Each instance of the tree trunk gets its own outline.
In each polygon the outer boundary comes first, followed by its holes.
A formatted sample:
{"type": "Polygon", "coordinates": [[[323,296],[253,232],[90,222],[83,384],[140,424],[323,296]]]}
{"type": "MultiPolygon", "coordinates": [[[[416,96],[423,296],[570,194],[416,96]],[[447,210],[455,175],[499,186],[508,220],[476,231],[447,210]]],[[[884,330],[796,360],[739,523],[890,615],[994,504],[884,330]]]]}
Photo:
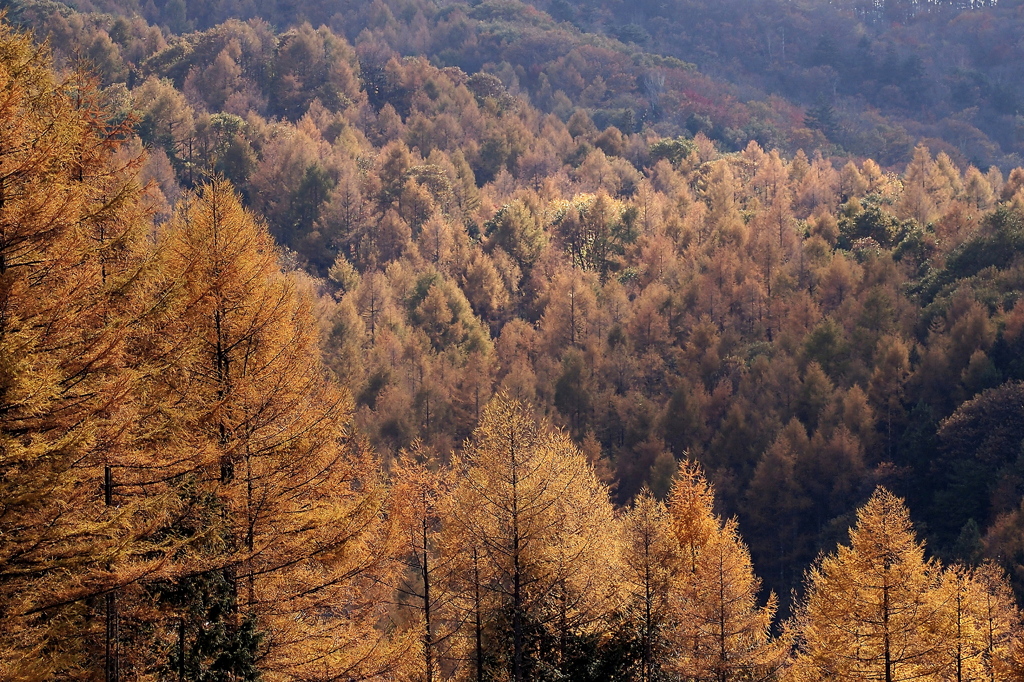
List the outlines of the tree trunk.
{"type": "Polygon", "coordinates": [[[475,624],[476,664],[477,682],[483,682],[483,660],[481,598],[480,589],[480,581],[478,557],[478,550],[474,546],[473,551],[474,574],[475,624]]]}
{"type": "Polygon", "coordinates": [[[424,650],[426,670],[426,682],[433,682],[433,644],[432,635],[430,586],[429,555],[427,547],[427,530],[428,522],[425,514],[421,526],[422,536],[422,574],[424,585],[423,597],[424,603],[424,616],[425,620],[424,631],[424,650]]]}
{"type": "MultiPolygon", "coordinates": [[[[117,591],[113,589],[105,594],[105,682],[119,682],[119,628],[117,608],[117,591]]],[[[105,505],[109,507],[113,505],[113,478],[112,469],[108,464],[104,470],[104,497],[105,505]]]]}

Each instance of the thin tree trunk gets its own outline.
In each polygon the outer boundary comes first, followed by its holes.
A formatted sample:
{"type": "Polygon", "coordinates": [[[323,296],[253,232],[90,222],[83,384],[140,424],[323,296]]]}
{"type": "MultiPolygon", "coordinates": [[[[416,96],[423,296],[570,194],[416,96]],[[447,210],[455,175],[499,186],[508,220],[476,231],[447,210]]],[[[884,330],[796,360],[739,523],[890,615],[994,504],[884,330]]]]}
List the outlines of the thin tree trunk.
{"type": "Polygon", "coordinates": [[[645,529],[644,548],[645,557],[644,561],[645,573],[644,581],[645,585],[645,609],[644,632],[643,651],[641,671],[641,679],[645,682],[650,682],[651,678],[652,639],[652,606],[653,592],[651,584],[650,529],[645,529]]]}
{"type": "Polygon", "coordinates": [[[474,572],[475,626],[476,662],[477,682],[483,682],[483,659],[481,602],[479,569],[478,556],[478,550],[474,546],[473,551],[474,572]]]}
{"type": "MultiPolygon", "coordinates": [[[[105,594],[105,682],[119,682],[120,663],[119,658],[120,651],[119,646],[119,629],[117,607],[117,592],[113,589],[105,594]]],[[[113,475],[111,466],[107,465],[104,470],[104,497],[105,505],[109,507],[113,505],[113,475]]]]}
{"type": "Polygon", "coordinates": [[[423,597],[425,622],[424,635],[424,648],[426,671],[426,682],[433,682],[433,652],[432,625],[431,621],[432,615],[431,609],[429,555],[427,547],[427,530],[428,522],[425,514],[422,523],[422,541],[423,545],[422,564],[422,573],[424,585],[423,597]]]}
{"type": "Polygon", "coordinates": [[[515,437],[513,433],[510,443],[510,459],[512,470],[512,546],[513,568],[513,681],[521,682],[525,679],[523,667],[524,640],[523,621],[522,569],[521,565],[518,508],[518,467],[515,437]]]}
{"type": "Polygon", "coordinates": [[[890,617],[889,608],[889,589],[886,578],[885,584],[883,586],[883,637],[885,674],[885,682],[893,682],[892,655],[890,643],[889,622],[890,617]]]}

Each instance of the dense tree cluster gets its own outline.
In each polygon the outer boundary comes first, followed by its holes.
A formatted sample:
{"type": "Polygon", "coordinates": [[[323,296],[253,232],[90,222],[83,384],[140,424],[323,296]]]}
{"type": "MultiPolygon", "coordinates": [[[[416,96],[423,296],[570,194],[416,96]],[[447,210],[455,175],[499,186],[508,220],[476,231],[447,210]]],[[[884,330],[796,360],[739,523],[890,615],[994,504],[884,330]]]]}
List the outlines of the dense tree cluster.
{"type": "MultiPolygon", "coordinates": [[[[397,55],[373,30],[356,36],[354,46],[328,28],[304,24],[279,34],[263,21],[233,22],[174,39],[140,21],[74,14],[44,21],[58,43],[115,45],[91,58],[111,80],[128,74],[131,90],[111,84],[104,95],[126,115],[133,111],[149,155],[142,176],[156,182],[155,209],[167,216],[180,193],[214,172],[230,178],[299,265],[320,277],[328,363],[356,397],[357,421],[378,450],[394,453],[418,439],[442,455],[467,438],[490,394],[499,387],[540,405],[573,435],[625,502],[644,484],[664,496],[676,460],[686,454],[706,464],[730,513],[736,513],[785,610],[803,566],[836,540],[856,504],[880,481],[909,496],[935,550],[946,556],[997,555],[1024,577],[1012,532],[1018,525],[1017,448],[998,441],[999,454],[982,459],[958,433],[967,416],[939,425],[975,395],[970,419],[981,420],[998,400],[981,392],[1023,377],[1014,351],[1020,172],[982,171],[919,147],[900,176],[867,161],[767,152],[756,144],[729,155],[707,135],[660,137],[657,126],[605,126],[585,92],[567,83],[593,84],[616,69],[588,44],[587,58],[538,65],[537,76],[561,87],[545,101],[518,71],[468,72],[397,55]],[[786,497],[769,495],[782,479],[786,497]]],[[[473,21],[513,19],[482,4],[473,21]]],[[[536,45],[519,33],[505,48],[536,45]]],[[[550,28],[541,14],[530,14],[537,30],[550,28]]],[[[698,77],[667,62],[662,71],[698,77]]]]}
{"type": "Polygon", "coordinates": [[[831,154],[838,124],[825,104],[807,114],[778,99],[742,102],[688,65],[577,30],[519,2],[447,6],[355,2],[317,27],[223,18],[271,13],[211,3],[205,16],[175,0],[133,16],[49,12],[27,3],[18,15],[57,45],[56,71],[47,50],[4,27],[0,45],[0,677],[16,679],[496,679],[528,680],[1011,679],[1024,674],[1015,592],[1023,592],[1024,398],[1024,170],[971,165],[950,145],[914,146],[905,167],[831,154]],[[929,544],[917,542],[904,498],[929,544]],[[783,134],[754,134],[770,118],[783,134]]]}
{"type": "MultiPolygon", "coordinates": [[[[1019,36],[1024,7],[1018,0],[850,0],[787,2],[772,0],[709,2],[702,0],[675,0],[648,2],[537,0],[530,3],[588,31],[605,32],[654,53],[669,55],[695,63],[699,68],[753,92],[770,92],[807,107],[803,120],[808,130],[847,150],[874,158],[882,164],[902,163],[915,141],[927,137],[929,146],[979,166],[996,162],[1020,165],[1021,64],[1019,36]]],[[[764,146],[781,146],[777,131],[762,124],[747,131],[764,146]]],[[[728,140],[727,123],[713,119],[692,124],[717,127],[716,135],[728,140]]]]}
{"type": "MultiPolygon", "coordinates": [[[[148,78],[132,92],[141,134],[153,150],[144,172],[157,180],[167,201],[206,173],[223,172],[267,218],[272,232],[321,281],[327,363],[356,396],[358,424],[379,451],[394,453],[418,440],[442,459],[471,433],[488,398],[497,388],[541,406],[572,435],[625,502],[645,484],[662,496],[683,453],[705,464],[730,513],[738,513],[755,556],[785,603],[805,564],[836,540],[854,508],[881,481],[909,495],[937,551],[949,556],[977,555],[987,530],[1016,523],[1016,454],[997,444],[1001,454],[983,462],[957,441],[957,420],[938,428],[964,402],[978,396],[974,415],[997,403],[983,392],[1023,376],[1014,355],[1021,173],[958,168],[947,155],[919,147],[902,175],[885,172],[873,161],[835,163],[799,153],[788,159],[751,144],[740,154],[722,154],[708,137],[674,138],[599,128],[579,110],[566,122],[528,106],[495,80],[413,59],[388,61],[385,80],[374,86],[342,38],[305,26],[278,42],[266,69],[279,74],[283,50],[301,42],[303,53],[343,55],[326,81],[305,81],[320,92],[293,123],[284,104],[243,74],[224,102],[248,92],[285,119],[217,112],[208,87],[182,96],[171,81],[148,78]]],[[[256,43],[260,25],[235,23],[201,35],[208,55],[226,54],[219,44],[256,43]]],[[[990,554],[1007,557],[1008,530],[987,539],[990,554]]],[[[187,58],[175,72],[206,78],[187,58]]]]}
{"type": "Polygon", "coordinates": [[[380,587],[395,570],[388,551],[387,500],[377,467],[350,430],[352,403],[327,377],[319,357],[319,333],[306,280],[281,273],[273,240],[222,180],[205,186],[180,201],[172,219],[154,231],[146,215],[149,198],[135,182],[140,160],[127,142],[129,122],[113,123],[93,84],[75,74],[57,77],[50,71],[45,52],[5,27],[0,35],[2,182],[0,186],[0,416],[0,678],[25,680],[105,679],[255,679],[260,669],[296,678],[376,675],[390,670],[409,644],[399,631],[380,625],[390,591],[380,587]]]}

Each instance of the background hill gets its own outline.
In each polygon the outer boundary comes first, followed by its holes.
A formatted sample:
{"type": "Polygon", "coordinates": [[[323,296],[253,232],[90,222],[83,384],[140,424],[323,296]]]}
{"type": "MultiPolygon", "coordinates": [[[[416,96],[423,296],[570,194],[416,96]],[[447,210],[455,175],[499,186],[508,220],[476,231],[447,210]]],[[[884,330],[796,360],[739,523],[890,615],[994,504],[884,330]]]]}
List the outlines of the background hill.
{"type": "Polygon", "coordinates": [[[811,2],[590,2],[494,0],[469,5],[415,0],[388,3],[192,2],[173,0],[162,5],[112,2],[73,5],[78,11],[139,18],[175,34],[208,29],[230,18],[261,18],[280,31],[308,20],[313,26],[326,25],[354,45],[373,43],[377,55],[424,56],[437,65],[494,73],[512,90],[545,111],[567,116],[567,107],[585,108],[601,128],[611,123],[628,133],[652,125],[666,134],[703,133],[736,151],[752,138],[766,148],[870,157],[885,166],[906,163],[914,145],[922,140],[962,164],[1009,169],[1019,164],[1023,152],[1020,30],[1024,15],[1021,3],[811,2]]]}

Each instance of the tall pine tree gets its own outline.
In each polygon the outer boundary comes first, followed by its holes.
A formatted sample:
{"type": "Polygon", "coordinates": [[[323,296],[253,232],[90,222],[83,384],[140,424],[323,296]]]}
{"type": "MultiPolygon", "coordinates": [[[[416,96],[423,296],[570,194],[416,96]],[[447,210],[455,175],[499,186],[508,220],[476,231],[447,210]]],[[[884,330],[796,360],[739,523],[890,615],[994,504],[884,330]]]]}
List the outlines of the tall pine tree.
{"type": "Polygon", "coordinates": [[[461,461],[455,465],[461,479],[453,494],[450,523],[464,538],[466,585],[484,590],[485,600],[469,595],[465,601],[480,612],[470,614],[469,622],[480,621],[487,631],[474,634],[481,638],[476,667],[477,680],[503,675],[518,682],[551,674],[566,674],[587,662],[586,641],[604,628],[617,600],[616,574],[619,557],[616,527],[607,489],[566,434],[538,421],[529,406],[501,394],[489,403],[461,461]]]}

